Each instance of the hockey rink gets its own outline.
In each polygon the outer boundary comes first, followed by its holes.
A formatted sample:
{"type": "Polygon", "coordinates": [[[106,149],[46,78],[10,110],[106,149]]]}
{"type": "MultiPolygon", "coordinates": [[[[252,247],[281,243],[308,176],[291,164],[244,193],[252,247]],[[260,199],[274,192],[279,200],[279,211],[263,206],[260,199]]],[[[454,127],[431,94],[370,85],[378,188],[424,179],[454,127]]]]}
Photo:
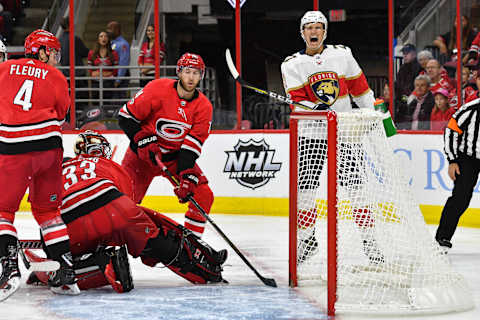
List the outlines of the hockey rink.
{"type": "MultiPolygon", "coordinates": [[[[327,319],[324,309],[313,302],[298,289],[289,289],[288,284],[288,222],[286,217],[269,217],[253,215],[234,215],[212,214],[212,217],[220,228],[226,233],[264,277],[273,277],[277,282],[278,288],[265,287],[236,254],[211,227],[207,227],[204,238],[214,249],[228,248],[229,256],[224,266],[224,278],[229,281],[228,285],[193,286],[167,269],[146,267],[137,259],[130,259],[135,287],[130,293],[118,294],[108,287],[83,292],[78,296],[64,296],[54,295],[45,287],[24,285],[28,274],[21,262],[23,284],[19,291],[4,302],[0,302],[0,319],[56,320],[61,319],[117,320],[124,319],[152,320],[157,319],[241,319],[249,320],[286,319],[327,319]]],[[[443,315],[371,317],[349,316],[336,316],[335,319],[480,319],[480,229],[466,228],[458,228],[453,241],[454,247],[448,255],[455,269],[465,277],[473,291],[476,308],[470,311],[443,315]]],[[[20,239],[38,239],[38,227],[29,213],[18,213],[15,222],[20,239]]],[[[183,214],[173,214],[169,216],[183,223],[183,214]]],[[[433,235],[436,226],[430,226],[430,230],[433,235]]]]}

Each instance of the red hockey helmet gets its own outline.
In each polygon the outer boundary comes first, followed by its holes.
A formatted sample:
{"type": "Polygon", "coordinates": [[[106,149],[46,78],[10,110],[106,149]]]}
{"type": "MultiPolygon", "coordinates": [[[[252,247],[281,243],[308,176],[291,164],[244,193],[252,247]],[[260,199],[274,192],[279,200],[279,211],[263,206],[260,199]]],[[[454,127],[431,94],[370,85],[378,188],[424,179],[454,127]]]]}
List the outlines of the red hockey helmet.
{"type": "Polygon", "coordinates": [[[86,130],[85,132],[79,134],[75,142],[74,147],[74,151],[77,156],[82,154],[86,154],[109,159],[111,158],[112,154],[111,146],[107,139],[102,135],[94,131],[90,130],[86,130]]]}
{"type": "Polygon", "coordinates": [[[176,69],[177,75],[181,72],[182,68],[187,67],[199,69],[201,72],[201,78],[203,79],[205,72],[205,64],[203,60],[200,55],[190,53],[186,52],[188,53],[183,54],[177,62],[177,67],[176,69]]]}
{"type": "Polygon", "coordinates": [[[45,30],[37,29],[31,33],[26,37],[24,46],[25,48],[25,54],[38,54],[41,47],[45,47],[47,55],[50,55],[51,51],[54,50],[57,52],[57,62],[59,62],[60,52],[61,46],[59,40],[51,33],[45,30]]]}

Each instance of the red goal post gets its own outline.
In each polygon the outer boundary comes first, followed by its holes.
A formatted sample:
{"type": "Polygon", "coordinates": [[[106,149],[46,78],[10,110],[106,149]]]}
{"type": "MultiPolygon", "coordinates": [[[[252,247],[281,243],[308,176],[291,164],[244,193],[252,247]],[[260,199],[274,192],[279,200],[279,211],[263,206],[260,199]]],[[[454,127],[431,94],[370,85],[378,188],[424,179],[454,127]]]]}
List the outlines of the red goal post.
{"type": "MultiPolygon", "coordinates": [[[[335,168],[336,166],[337,148],[328,148],[327,164],[328,170],[327,174],[328,178],[328,246],[328,304],[329,316],[334,314],[334,308],[336,292],[337,249],[336,244],[336,214],[337,210],[336,185],[337,176],[335,168]]],[[[298,120],[316,120],[323,119],[327,120],[328,139],[330,144],[336,144],[337,136],[337,116],[335,111],[320,111],[315,113],[309,112],[295,112],[290,115],[290,168],[289,172],[290,178],[289,199],[297,199],[298,171],[298,151],[297,147],[298,135],[298,120]]],[[[292,288],[298,286],[297,275],[297,201],[290,200],[289,206],[289,283],[292,288]]]]}

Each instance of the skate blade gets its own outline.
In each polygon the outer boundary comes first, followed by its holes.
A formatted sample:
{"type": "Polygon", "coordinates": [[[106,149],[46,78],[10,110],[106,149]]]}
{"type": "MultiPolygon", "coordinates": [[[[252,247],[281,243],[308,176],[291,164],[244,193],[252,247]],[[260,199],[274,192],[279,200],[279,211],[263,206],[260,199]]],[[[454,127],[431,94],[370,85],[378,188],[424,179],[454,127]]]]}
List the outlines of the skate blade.
{"type": "Polygon", "coordinates": [[[0,289],[0,301],[4,301],[5,300],[17,291],[20,287],[20,277],[14,277],[9,280],[8,280],[6,288],[0,289]]]}
{"type": "Polygon", "coordinates": [[[58,287],[50,287],[50,289],[53,293],[57,294],[66,295],[78,295],[80,294],[80,290],[77,284],[74,284],[70,285],[65,285],[58,287]]]}

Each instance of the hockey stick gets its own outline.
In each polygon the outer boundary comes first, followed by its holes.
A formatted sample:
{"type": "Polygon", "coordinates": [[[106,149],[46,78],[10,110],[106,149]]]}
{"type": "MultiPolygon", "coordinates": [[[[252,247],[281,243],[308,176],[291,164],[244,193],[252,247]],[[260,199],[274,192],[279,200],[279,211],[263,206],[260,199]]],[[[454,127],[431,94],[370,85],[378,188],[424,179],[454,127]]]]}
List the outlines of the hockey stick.
{"type": "Polygon", "coordinates": [[[52,260],[48,260],[40,262],[30,262],[26,257],[23,251],[25,249],[42,249],[42,244],[40,240],[19,240],[19,251],[25,266],[28,270],[33,271],[40,271],[47,272],[59,270],[60,266],[59,262],[52,260]]]}
{"type": "Polygon", "coordinates": [[[225,54],[227,64],[231,74],[236,81],[240,83],[240,85],[244,87],[252,90],[256,92],[270,97],[286,103],[291,104],[306,110],[313,110],[312,108],[306,105],[299,102],[294,101],[287,97],[278,94],[274,92],[257,88],[248,83],[242,78],[240,76],[233,62],[229,49],[227,47],[225,54]]]}
{"type": "MultiPolygon", "coordinates": [[[[276,281],[272,278],[266,278],[261,275],[255,268],[232,242],[217,225],[204,210],[193,197],[189,195],[187,198],[199,211],[201,214],[214,228],[238,255],[245,263],[265,285],[273,287],[277,287],[276,281]]],[[[169,177],[174,187],[179,187],[179,182],[168,169],[163,163],[158,155],[156,155],[155,158],[162,171],[169,177]]]]}

